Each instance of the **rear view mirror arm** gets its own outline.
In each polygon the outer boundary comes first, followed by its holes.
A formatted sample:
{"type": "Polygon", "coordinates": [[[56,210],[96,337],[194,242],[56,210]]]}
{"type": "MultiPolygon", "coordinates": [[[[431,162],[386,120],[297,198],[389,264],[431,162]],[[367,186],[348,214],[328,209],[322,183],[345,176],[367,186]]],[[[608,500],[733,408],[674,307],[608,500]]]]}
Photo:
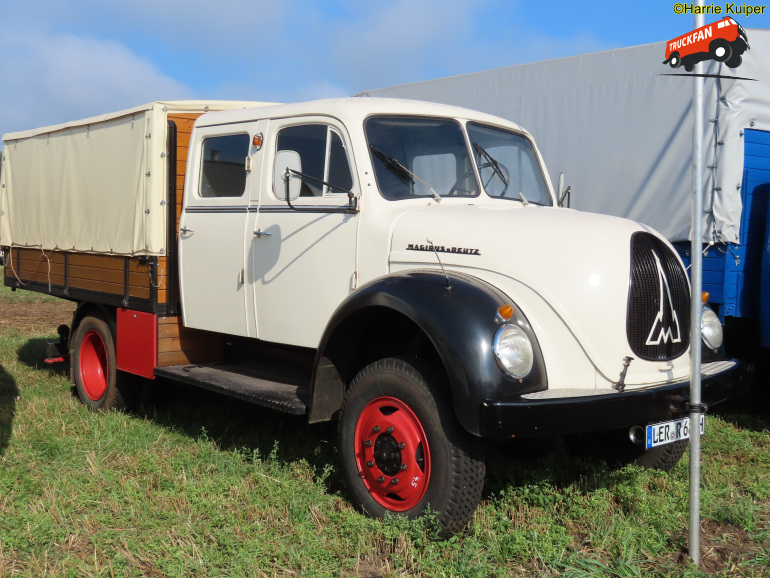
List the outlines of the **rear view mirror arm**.
{"type": "Polygon", "coordinates": [[[305,174],[287,167],[284,177],[287,203],[292,210],[299,212],[328,213],[358,213],[357,200],[352,190],[343,189],[320,179],[305,174]],[[313,181],[334,190],[348,194],[348,207],[311,208],[297,207],[292,204],[289,193],[289,178],[293,175],[313,181]]]}

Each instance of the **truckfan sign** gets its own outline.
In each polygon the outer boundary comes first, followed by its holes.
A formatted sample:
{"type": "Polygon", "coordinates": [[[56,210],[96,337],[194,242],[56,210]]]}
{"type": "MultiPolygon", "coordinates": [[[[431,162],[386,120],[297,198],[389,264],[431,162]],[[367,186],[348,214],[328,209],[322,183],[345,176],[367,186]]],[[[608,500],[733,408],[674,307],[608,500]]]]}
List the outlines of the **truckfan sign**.
{"type": "Polygon", "coordinates": [[[730,68],[737,68],[742,62],[742,54],[750,48],[745,30],[733,18],[727,17],[717,22],[706,25],[667,42],[664,64],[668,64],[672,68],[683,66],[687,72],[691,72],[697,62],[711,59],[723,63],[730,68]]]}

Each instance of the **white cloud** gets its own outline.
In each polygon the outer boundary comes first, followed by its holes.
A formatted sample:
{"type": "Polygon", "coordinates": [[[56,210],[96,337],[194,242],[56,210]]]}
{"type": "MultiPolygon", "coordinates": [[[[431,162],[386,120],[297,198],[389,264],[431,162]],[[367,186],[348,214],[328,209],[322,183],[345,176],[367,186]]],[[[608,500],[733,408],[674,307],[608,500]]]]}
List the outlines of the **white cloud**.
{"type": "Polygon", "coordinates": [[[350,88],[323,80],[299,79],[298,82],[279,86],[269,83],[263,83],[253,84],[234,81],[224,83],[218,86],[206,96],[215,99],[289,103],[309,100],[346,97],[351,95],[350,88]]]}
{"type": "Polygon", "coordinates": [[[126,108],[154,100],[180,98],[211,98],[293,102],[306,99],[345,96],[365,90],[607,48],[597,37],[576,31],[562,37],[551,37],[519,18],[520,10],[516,0],[393,0],[383,3],[362,3],[358,0],[330,0],[321,4],[302,0],[221,0],[214,5],[208,0],[133,0],[129,2],[105,2],[101,0],[27,0],[3,5],[0,36],[0,132],[20,130],[126,108]]]}
{"type": "Polygon", "coordinates": [[[68,34],[48,35],[37,32],[8,31],[0,29],[0,104],[0,132],[6,132],[32,128],[118,110],[155,100],[191,97],[192,90],[181,83],[163,75],[150,63],[142,59],[118,43],[68,34]]]}

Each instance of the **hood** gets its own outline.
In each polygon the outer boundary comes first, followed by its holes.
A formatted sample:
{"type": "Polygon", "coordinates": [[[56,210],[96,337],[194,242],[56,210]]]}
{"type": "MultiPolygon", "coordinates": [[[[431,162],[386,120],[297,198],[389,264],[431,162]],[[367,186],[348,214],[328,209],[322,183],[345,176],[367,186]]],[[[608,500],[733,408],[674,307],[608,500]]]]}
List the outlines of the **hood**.
{"type": "MultiPolygon", "coordinates": [[[[534,292],[559,316],[598,370],[610,381],[617,381],[625,356],[636,358],[628,372],[628,384],[660,381],[660,362],[643,362],[632,350],[627,337],[627,325],[632,234],[639,232],[656,233],[640,224],[624,219],[566,209],[511,204],[438,206],[434,205],[413,210],[402,215],[394,225],[390,258],[391,268],[415,266],[437,268],[438,262],[430,244],[431,240],[444,268],[463,270],[496,285],[527,313],[526,304],[534,292]]],[[[539,321],[530,319],[536,328],[539,321]]],[[[663,362],[670,368],[672,362],[663,362]]]]}

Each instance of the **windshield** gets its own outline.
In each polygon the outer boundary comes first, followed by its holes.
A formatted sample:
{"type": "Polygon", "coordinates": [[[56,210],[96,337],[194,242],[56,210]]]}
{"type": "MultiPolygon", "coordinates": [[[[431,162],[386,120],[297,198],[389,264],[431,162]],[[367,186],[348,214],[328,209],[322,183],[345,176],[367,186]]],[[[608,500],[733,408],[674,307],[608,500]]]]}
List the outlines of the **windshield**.
{"type": "Polygon", "coordinates": [[[480,194],[461,125],[454,120],[411,117],[389,117],[370,117],[365,124],[365,131],[379,190],[386,199],[395,200],[419,197],[474,197],[480,194]]]}
{"type": "Polygon", "coordinates": [[[494,198],[502,198],[520,201],[525,204],[552,205],[552,201],[536,155],[531,142],[522,135],[499,128],[468,122],[467,129],[482,186],[487,194],[494,198]]]}

